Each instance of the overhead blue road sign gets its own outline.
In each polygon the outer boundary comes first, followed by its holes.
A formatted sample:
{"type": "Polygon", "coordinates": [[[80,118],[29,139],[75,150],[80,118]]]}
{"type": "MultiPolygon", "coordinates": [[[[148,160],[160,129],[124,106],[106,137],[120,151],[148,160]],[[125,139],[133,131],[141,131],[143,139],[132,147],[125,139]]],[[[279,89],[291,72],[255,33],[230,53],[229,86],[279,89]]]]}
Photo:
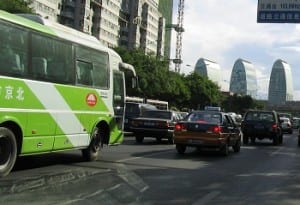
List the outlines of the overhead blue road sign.
{"type": "Polygon", "coordinates": [[[257,22],[260,23],[300,23],[300,0],[258,0],[257,18],[257,22]]]}

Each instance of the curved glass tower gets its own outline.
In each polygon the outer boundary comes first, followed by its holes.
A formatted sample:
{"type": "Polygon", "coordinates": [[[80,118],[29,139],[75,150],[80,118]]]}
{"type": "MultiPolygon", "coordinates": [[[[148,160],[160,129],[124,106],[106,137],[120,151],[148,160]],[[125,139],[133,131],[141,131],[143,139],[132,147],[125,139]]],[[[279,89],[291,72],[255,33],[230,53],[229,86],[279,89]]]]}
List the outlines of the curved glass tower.
{"type": "Polygon", "coordinates": [[[252,63],[248,61],[241,59],[237,59],[235,63],[234,64],[233,69],[231,74],[230,85],[230,89],[229,87],[230,92],[237,94],[244,95],[249,95],[253,98],[256,98],[257,94],[257,79],[255,69],[252,63]]]}
{"type": "Polygon", "coordinates": [[[291,69],[288,63],[280,59],[279,59],[274,62],[271,73],[269,85],[268,99],[268,103],[272,105],[282,105],[286,103],[288,101],[292,101],[293,99],[293,81],[291,71],[291,69]]]}
{"type": "Polygon", "coordinates": [[[219,64],[215,62],[208,60],[209,59],[200,58],[197,62],[195,66],[195,67],[194,71],[201,75],[206,76],[207,78],[215,83],[220,86],[221,78],[221,70],[219,64]]]}

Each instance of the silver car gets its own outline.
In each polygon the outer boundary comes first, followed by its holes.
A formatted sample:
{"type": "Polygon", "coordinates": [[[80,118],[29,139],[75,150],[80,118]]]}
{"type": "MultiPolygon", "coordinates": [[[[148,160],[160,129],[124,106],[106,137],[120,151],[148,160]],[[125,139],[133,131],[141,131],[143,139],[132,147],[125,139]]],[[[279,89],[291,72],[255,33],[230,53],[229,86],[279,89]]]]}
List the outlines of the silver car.
{"type": "Polygon", "coordinates": [[[285,117],[280,117],[282,130],[284,132],[288,132],[286,133],[292,134],[293,132],[292,124],[289,118],[285,117]]]}

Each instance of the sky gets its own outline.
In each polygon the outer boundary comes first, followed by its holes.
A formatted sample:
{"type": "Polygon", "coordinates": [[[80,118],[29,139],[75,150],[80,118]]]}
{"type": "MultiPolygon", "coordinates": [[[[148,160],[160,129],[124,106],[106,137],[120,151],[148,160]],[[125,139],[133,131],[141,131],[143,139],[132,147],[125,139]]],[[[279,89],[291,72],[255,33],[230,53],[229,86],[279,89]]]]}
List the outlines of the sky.
{"type": "MultiPolygon", "coordinates": [[[[221,66],[222,84],[221,89],[225,91],[229,91],[229,84],[231,72],[235,61],[240,58],[251,62],[255,68],[258,82],[258,99],[267,99],[269,82],[272,66],[277,59],[281,59],[285,61],[290,65],[293,78],[294,94],[294,100],[300,100],[300,24],[284,23],[257,23],[257,0],[185,0],[184,9],[184,18],[183,23],[185,31],[182,35],[182,56],[181,73],[188,73],[192,72],[196,63],[199,58],[205,58],[216,62],[221,66]]],[[[176,34],[173,30],[172,37],[171,58],[175,58],[176,44],[176,34]]],[[[177,24],[178,4],[178,0],[174,0],[173,17],[173,24],[177,24]]]]}

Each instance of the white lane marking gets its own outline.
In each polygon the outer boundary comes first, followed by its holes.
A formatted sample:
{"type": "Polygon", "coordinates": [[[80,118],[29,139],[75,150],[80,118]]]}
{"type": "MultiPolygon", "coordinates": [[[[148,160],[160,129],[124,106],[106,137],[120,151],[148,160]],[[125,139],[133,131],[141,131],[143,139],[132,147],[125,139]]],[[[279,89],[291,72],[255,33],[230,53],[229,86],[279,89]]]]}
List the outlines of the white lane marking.
{"type": "Polygon", "coordinates": [[[192,205],[204,205],[206,204],[214,198],[220,194],[220,191],[214,191],[210,192],[198,200],[193,203],[192,205]]]}
{"type": "Polygon", "coordinates": [[[161,151],[156,153],[143,155],[144,156],[135,157],[127,158],[115,161],[119,163],[133,160],[144,158],[150,157],[152,156],[159,155],[163,153],[174,152],[174,150],[169,150],[165,151],[161,151]]]}
{"type": "Polygon", "coordinates": [[[280,148],[270,154],[270,156],[273,156],[279,154],[281,152],[283,152],[281,151],[285,148],[284,147],[280,147],[280,148]]]}

